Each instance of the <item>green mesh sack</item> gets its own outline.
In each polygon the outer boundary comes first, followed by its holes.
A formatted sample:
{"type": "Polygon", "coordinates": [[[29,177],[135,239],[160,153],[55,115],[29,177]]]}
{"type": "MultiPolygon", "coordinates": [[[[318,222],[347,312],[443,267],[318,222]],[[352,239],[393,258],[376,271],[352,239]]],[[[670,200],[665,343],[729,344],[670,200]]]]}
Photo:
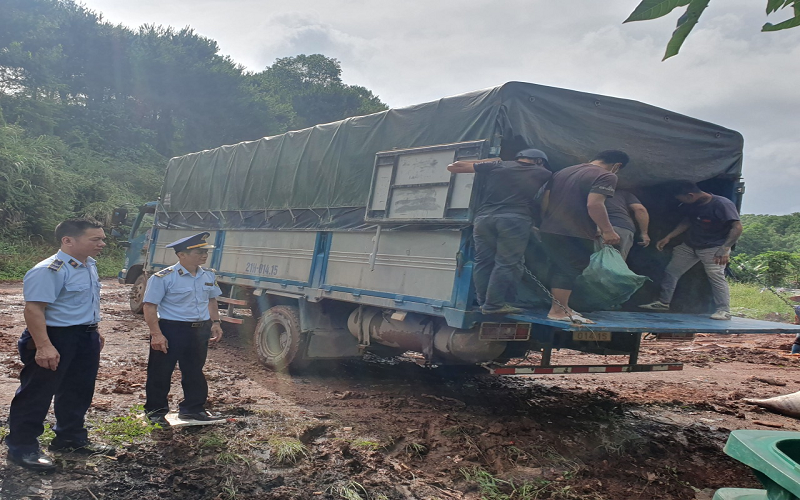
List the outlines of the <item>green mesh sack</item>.
{"type": "Polygon", "coordinates": [[[628,300],[649,278],[635,274],[629,268],[619,252],[611,246],[604,246],[602,249],[592,254],[589,265],[577,279],[574,291],[570,301],[570,306],[580,311],[608,310],[616,308],[628,300]]]}

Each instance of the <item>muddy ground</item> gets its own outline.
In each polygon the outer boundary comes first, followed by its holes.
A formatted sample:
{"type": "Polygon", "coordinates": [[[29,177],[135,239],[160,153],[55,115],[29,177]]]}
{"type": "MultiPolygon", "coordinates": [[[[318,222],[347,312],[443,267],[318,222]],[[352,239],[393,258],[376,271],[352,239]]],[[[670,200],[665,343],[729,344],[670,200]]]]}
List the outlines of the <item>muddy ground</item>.
{"type": "MultiPolygon", "coordinates": [[[[768,413],[741,400],[800,391],[800,361],[785,354],[794,336],[740,336],[700,335],[691,342],[644,340],[640,363],[684,362],[682,372],[497,378],[475,371],[462,374],[426,369],[406,360],[377,358],[325,365],[314,371],[292,376],[270,373],[259,366],[246,340],[231,334],[211,350],[206,370],[210,383],[210,409],[230,416],[226,423],[210,426],[160,430],[138,437],[132,435],[142,424],[136,417],[122,418],[143,401],[148,332],[141,317],[128,312],[127,288],[108,279],[103,290],[103,331],[107,337],[94,402],[88,416],[94,438],[119,443],[116,458],[56,455],[60,470],[50,475],[35,474],[5,461],[5,449],[0,456],[0,500],[28,498],[59,499],[442,499],[709,499],[719,487],[759,487],[750,471],[721,452],[731,429],[800,430],[798,420],[768,413]]],[[[21,284],[0,284],[0,425],[4,426],[20,368],[15,345],[22,328],[21,284]]],[[[622,363],[625,358],[607,359],[567,352],[555,353],[553,364],[622,363]]],[[[176,373],[173,404],[181,397],[176,373]]]]}

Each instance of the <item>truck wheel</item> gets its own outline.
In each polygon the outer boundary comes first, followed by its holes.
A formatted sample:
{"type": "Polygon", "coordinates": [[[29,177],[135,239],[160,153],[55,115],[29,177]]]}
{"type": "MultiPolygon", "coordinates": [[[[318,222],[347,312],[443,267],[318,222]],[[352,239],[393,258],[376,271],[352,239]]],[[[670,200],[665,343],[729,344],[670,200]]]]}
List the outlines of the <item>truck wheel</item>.
{"type": "Polygon", "coordinates": [[[130,309],[135,314],[142,314],[144,302],[143,301],[147,280],[145,274],[141,273],[137,278],[130,291],[130,309]]]}
{"type": "Polygon", "coordinates": [[[255,328],[254,341],[259,360],[268,368],[275,371],[286,371],[289,367],[296,368],[302,368],[306,364],[303,358],[304,337],[301,331],[298,307],[290,306],[273,306],[263,314],[255,328]]]}

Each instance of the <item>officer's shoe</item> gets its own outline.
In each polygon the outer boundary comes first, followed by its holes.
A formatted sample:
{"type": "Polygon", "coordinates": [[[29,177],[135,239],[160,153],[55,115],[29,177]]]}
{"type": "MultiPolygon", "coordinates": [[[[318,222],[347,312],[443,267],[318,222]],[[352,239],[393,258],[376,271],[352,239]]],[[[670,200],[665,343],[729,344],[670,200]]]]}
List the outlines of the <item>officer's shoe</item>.
{"type": "Polygon", "coordinates": [[[38,451],[16,455],[9,452],[7,457],[9,461],[28,469],[41,472],[51,472],[55,470],[56,466],[52,459],[39,451],[38,451]]]}
{"type": "Polygon", "coordinates": [[[117,453],[114,447],[100,443],[88,442],[83,443],[69,442],[52,442],[48,448],[51,451],[65,453],[73,453],[85,455],[100,455],[113,456],[117,453]]]}
{"type": "Polygon", "coordinates": [[[206,410],[202,410],[204,411],[193,413],[186,413],[180,412],[178,415],[179,419],[184,420],[191,420],[205,422],[217,421],[221,420],[225,420],[226,417],[214,415],[206,410]]]}
{"type": "Polygon", "coordinates": [[[169,423],[166,419],[164,414],[158,414],[154,413],[146,416],[146,417],[150,424],[158,424],[162,428],[166,428],[171,427],[169,423]]]}

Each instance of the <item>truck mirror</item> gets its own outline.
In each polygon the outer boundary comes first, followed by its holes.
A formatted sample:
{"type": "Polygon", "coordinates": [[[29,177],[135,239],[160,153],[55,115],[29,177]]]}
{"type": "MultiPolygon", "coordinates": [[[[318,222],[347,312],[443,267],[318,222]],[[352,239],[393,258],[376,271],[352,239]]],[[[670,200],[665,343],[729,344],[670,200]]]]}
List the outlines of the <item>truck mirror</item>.
{"type": "Polygon", "coordinates": [[[125,207],[121,207],[114,210],[112,215],[111,222],[113,226],[117,226],[125,224],[127,219],[128,211],[125,207]]]}

